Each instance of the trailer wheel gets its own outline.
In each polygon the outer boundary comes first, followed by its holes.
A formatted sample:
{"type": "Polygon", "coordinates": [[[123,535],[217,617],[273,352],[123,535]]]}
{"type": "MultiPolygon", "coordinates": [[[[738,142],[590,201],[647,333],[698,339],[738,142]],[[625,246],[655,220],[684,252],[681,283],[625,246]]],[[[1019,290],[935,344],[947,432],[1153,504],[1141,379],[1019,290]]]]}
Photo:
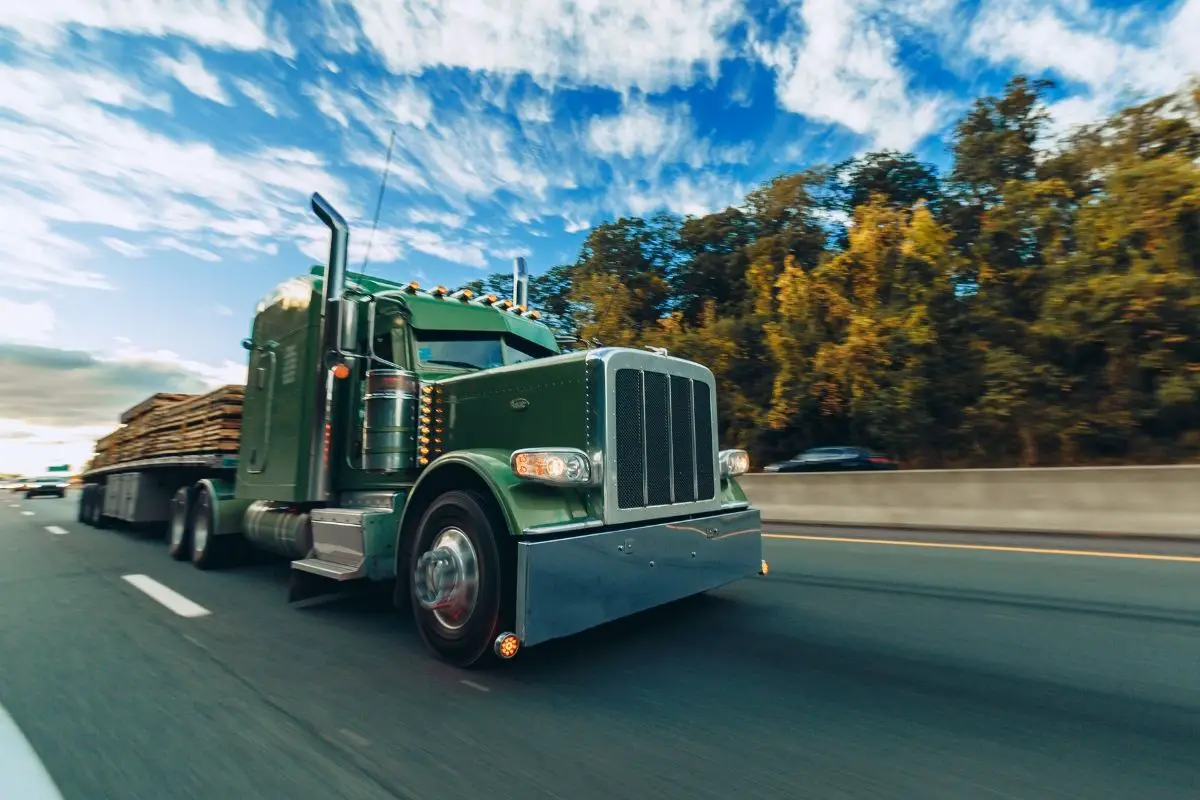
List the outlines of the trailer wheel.
{"type": "Polygon", "coordinates": [[[171,501],[171,514],[168,529],[168,554],[174,559],[179,561],[188,560],[191,549],[191,534],[189,514],[190,510],[189,505],[190,489],[186,485],[177,491],[171,501]]]}
{"type": "Polygon", "coordinates": [[[201,484],[197,489],[190,517],[191,560],[196,569],[209,570],[220,566],[226,551],[227,537],[218,536],[213,533],[215,526],[214,501],[207,488],[201,484]]]}
{"type": "Polygon", "coordinates": [[[409,566],[411,603],[418,631],[425,646],[442,660],[462,668],[480,666],[492,660],[494,640],[501,631],[511,629],[515,603],[513,572],[512,543],[490,499],[475,491],[449,491],[436,499],[425,512],[417,529],[409,566]]]}

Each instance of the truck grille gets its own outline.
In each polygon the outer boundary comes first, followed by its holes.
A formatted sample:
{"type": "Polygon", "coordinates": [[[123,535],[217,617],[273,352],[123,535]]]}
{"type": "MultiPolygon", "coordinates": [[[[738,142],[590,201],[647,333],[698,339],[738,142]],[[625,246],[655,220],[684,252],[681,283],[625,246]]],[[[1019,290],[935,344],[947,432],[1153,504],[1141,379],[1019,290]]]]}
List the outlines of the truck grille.
{"type": "Polygon", "coordinates": [[[620,368],[615,371],[614,397],[615,469],[617,508],[621,510],[709,501],[715,497],[715,439],[712,424],[713,387],[707,382],[654,370],[620,368]]]}

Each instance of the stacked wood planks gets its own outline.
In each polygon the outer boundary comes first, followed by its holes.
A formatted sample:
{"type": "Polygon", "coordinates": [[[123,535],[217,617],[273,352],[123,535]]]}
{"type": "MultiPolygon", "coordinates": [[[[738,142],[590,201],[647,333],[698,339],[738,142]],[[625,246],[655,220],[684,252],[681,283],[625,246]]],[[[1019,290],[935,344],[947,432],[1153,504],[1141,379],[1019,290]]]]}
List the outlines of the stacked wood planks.
{"type": "Polygon", "coordinates": [[[97,442],[95,456],[89,469],[143,459],[179,455],[237,453],[239,444],[244,386],[227,385],[205,395],[157,394],[121,414],[123,425],[97,442]]]}

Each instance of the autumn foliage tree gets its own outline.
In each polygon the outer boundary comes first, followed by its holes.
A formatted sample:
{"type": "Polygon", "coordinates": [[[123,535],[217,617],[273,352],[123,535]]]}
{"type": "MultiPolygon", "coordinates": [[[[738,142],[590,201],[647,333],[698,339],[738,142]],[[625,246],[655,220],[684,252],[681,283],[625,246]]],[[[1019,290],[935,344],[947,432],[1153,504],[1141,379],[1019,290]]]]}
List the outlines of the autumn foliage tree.
{"type": "MultiPolygon", "coordinates": [[[[751,192],[740,206],[699,217],[625,217],[592,228],[576,261],[532,278],[531,298],[557,328],[611,345],[656,345],[708,365],[718,378],[721,444],[749,448],[758,464],[818,444],[859,444],[891,452],[910,466],[992,466],[1170,462],[1200,457],[1200,89],[1143,103],[1050,143],[1045,95],[1051,83],[1016,77],[1000,96],[980,98],[958,123],[951,139],[953,163],[944,176],[912,154],[887,151],[778,177],[751,192]]],[[[492,276],[476,286],[507,287],[509,276],[492,276]]]]}

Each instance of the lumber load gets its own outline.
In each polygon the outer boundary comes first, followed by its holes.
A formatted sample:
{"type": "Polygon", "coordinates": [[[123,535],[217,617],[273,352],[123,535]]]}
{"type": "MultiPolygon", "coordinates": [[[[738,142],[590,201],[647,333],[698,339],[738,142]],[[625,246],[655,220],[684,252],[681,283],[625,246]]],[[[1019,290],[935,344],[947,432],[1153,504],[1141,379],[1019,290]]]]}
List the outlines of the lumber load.
{"type": "Polygon", "coordinates": [[[159,393],[129,409],[121,415],[122,425],[111,433],[97,441],[95,455],[90,469],[144,459],[180,455],[211,454],[236,454],[239,447],[244,386],[226,385],[204,395],[191,395],[159,393]]]}
{"type": "Polygon", "coordinates": [[[194,397],[194,395],[179,393],[157,393],[121,414],[119,421],[123,424],[129,424],[154,411],[162,409],[184,400],[194,397]]]}

